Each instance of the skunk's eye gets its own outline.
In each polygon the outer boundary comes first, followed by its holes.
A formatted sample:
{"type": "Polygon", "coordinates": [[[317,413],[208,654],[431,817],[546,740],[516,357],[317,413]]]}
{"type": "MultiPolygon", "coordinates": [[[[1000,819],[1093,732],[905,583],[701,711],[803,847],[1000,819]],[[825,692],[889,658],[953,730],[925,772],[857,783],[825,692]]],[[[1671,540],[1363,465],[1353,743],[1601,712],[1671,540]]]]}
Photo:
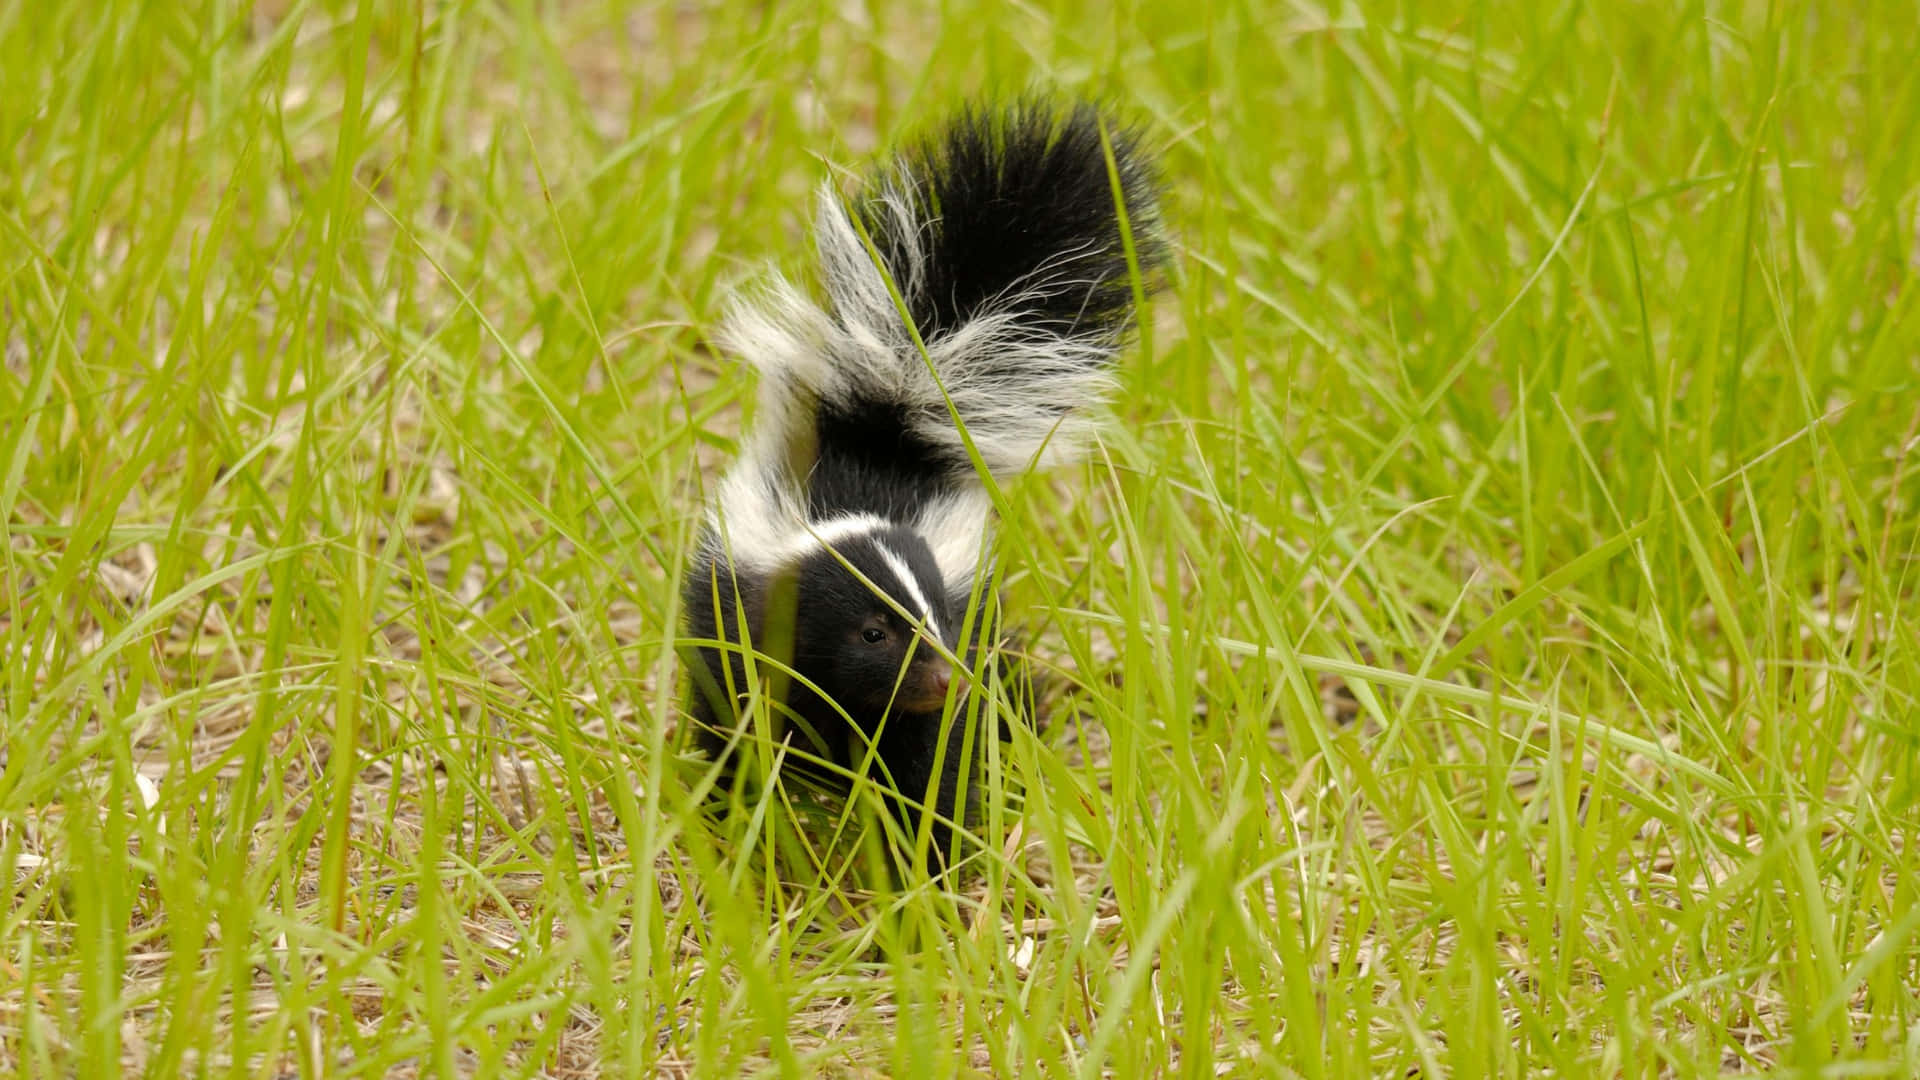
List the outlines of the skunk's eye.
{"type": "Polygon", "coordinates": [[[885,640],[887,635],[882,628],[869,626],[862,631],[862,636],[865,641],[870,644],[876,644],[885,640]]]}

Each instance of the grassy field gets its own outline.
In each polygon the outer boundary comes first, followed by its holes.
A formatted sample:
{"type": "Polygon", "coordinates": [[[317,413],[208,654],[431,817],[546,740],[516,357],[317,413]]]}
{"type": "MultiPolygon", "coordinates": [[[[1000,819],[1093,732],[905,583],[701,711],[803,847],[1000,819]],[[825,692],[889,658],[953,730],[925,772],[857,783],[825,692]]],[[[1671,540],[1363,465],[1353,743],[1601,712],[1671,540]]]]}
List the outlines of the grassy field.
{"type": "Polygon", "coordinates": [[[0,5],[0,723],[0,1076],[597,1076],[1920,1076],[1920,71],[1912,6],[1853,3],[1143,4],[717,5],[16,1],[0,5]],[[949,889],[885,874],[871,824],[831,799],[755,799],[721,820],[707,814],[701,765],[679,751],[674,576],[752,385],[708,340],[729,291],[770,263],[805,274],[807,192],[971,95],[1034,85],[1115,100],[1164,152],[1174,260],[1093,461],[1014,488],[1002,544],[1010,607],[1055,686],[1049,722],[999,750],[1005,782],[980,874],[949,889]]]}

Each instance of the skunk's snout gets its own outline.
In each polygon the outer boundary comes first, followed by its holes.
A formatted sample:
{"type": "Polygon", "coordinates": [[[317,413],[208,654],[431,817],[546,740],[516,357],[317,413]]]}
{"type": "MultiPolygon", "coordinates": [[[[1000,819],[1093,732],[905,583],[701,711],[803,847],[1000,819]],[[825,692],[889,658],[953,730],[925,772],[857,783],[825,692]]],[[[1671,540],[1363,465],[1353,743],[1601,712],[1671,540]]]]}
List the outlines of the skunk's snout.
{"type": "Polygon", "coordinates": [[[970,685],[965,671],[923,645],[910,661],[894,701],[895,707],[912,712],[938,712],[943,706],[951,690],[956,690],[956,697],[966,693],[970,685]]]}
{"type": "Polygon", "coordinates": [[[923,694],[929,697],[937,695],[943,696],[951,681],[951,669],[944,661],[936,660],[928,663],[926,670],[921,673],[919,678],[915,680],[923,694]]]}
{"type": "Polygon", "coordinates": [[[951,662],[923,642],[921,647],[923,651],[916,658],[917,662],[928,665],[928,686],[943,699],[949,687],[957,684],[957,694],[964,695],[970,688],[966,670],[951,662]]]}
{"type": "Polygon", "coordinates": [[[967,690],[967,683],[965,674],[943,659],[938,659],[927,677],[928,689],[935,695],[944,699],[951,685],[957,683],[962,694],[967,690]]]}

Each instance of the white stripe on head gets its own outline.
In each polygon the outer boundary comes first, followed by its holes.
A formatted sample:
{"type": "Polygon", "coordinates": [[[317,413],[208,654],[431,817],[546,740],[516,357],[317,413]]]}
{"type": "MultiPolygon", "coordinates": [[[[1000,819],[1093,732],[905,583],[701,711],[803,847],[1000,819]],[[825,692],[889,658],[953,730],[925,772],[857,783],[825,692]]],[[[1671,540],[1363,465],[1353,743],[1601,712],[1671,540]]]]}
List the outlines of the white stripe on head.
{"type": "Polygon", "coordinates": [[[890,528],[890,523],[876,515],[865,513],[852,513],[810,524],[804,533],[794,539],[803,546],[815,543],[829,547],[834,547],[854,539],[890,528]]]}
{"type": "Polygon", "coordinates": [[[776,565],[786,565],[796,562],[821,549],[834,550],[852,541],[888,529],[890,524],[876,515],[860,513],[839,516],[818,522],[803,522],[779,542],[773,550],[776,565]]]}
{"type": "MultiPolygon", "coordinates": [[[[777,484],[746,469],[727,477],[719,507],[736,551],[735,561],[765,571],[793,564],[817,550],[836,550],[852,541],[876,535],[897,526],[872,513],[849,513],[817,522],[776,520],[782,516],[798,517],[797,508],[783,498],[777,484]],[[758,481],[766,484],[756,491],[751,486],[758,481]]],[[[873,546],[906,595],[893,598],[912,614],[923,619],[928,634],[942,636],[929,597],[905,557],[877,540],[873,546]]],[[[976,530],[968,546],[976,548],[981,536],[976,530]]],[[[936,551],[936,567],[941,563],[936,551]]]]}
{"type": "Polygon", "coordinates": [[[904,558],[884,544],[876,542],[874,546],[882,558],[900,581],[912,604],[902,604],[912,611],[916,610],[924,620],[926,630],[937,638],[942,635],[933,614],[933,609],[920,583],[904,558]]]}
{"type": "Polygon", "coordinates": [[[817,522],[808,521],[798,498],[787,483],[771,469],[747,463],[730,471],[723,479],[718,497],[709,511],[709,525],[717,547],[730,548],[729,557],[734,563],[766,573],[792,564],[823,547],[831,549],[847,542],[891,527],[888,522],[874,514],[859,513],[842,515],[817,522]]]}

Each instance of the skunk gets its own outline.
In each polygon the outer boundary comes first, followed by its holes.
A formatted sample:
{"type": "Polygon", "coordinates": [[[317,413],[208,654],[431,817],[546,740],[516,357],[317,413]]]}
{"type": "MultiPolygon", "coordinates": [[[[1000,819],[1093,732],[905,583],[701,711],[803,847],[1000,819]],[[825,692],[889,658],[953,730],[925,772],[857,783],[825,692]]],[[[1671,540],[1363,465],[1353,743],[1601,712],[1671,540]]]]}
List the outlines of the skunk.
{"type": "Polygon", "coordinates": [[[792,748],[828,767],[815,775],[872,777],[911,830],[927,807],[938,859],[977,812],[978,708],[958,707],[995,625],[989,546],[993,507],[981,470],[998,483],[1078,456],[1135,317],[1135,286],[1162,264],[1155,171],[1133,134],[1087,103],[1065,108],[1031,97],[999,108],[973,106],[881,168],[845,203],[828,180],[819,190],[814,227],[825,307],[779,277],[727,314],[719,344],[760,371],[757,409],[738,459],[717,487],[684,582],[689,714],[708,753],[723,755],[734,747],[752,694],[746,651],[773,709],[800,736],[792,748]]]}

